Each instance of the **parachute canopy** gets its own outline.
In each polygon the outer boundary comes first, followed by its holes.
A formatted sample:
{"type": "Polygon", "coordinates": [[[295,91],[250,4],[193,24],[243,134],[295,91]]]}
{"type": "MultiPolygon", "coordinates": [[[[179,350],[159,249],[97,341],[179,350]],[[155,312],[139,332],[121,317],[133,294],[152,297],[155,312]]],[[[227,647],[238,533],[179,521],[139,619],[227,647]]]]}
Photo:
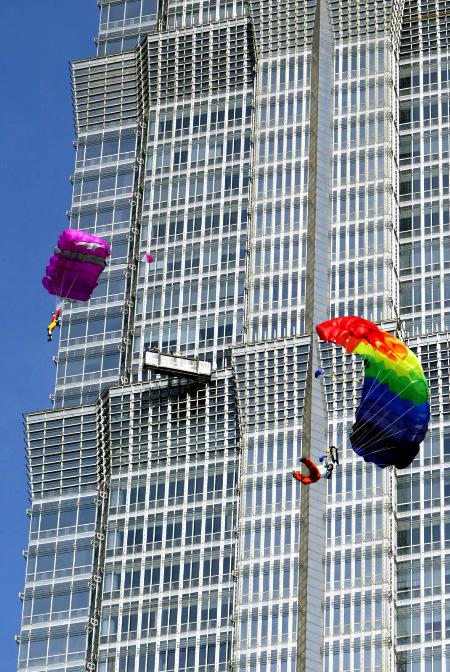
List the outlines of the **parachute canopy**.
{"type": "Polygon", "coordinates": [[[362,356],[365,362],[365,375],[360,404],[356,412],[356,418],[350,437],[353,450],[368,462],[372,462],[383,468],[392,464],[400,469],[408,467],[417,454],[428,429],[430,414],[428,384],[421,365],[416,357],[402,341],[379,328],[370,321],[352,316],[325,321],[315,327],[320,339],[343,346],[348,352],[362,356]]]}
{"type": "Polygon", "coordinates": [[[88,300],[98,283],[98,279],[106,265],[106,261],[112,252],[107,242],[99,237],[81,230],[67,229],[60,234],[57,245],[46,269],[45,275],[42,279],[42,284],[50,294],[63,298],[84,301],[88,300]]]}
{"type": "Polygon", "coordinates": [[[150,253],[145,253],[142,259],[148,263],[152,263],[154,260],[154,258],[152,254],[150,253]]]}

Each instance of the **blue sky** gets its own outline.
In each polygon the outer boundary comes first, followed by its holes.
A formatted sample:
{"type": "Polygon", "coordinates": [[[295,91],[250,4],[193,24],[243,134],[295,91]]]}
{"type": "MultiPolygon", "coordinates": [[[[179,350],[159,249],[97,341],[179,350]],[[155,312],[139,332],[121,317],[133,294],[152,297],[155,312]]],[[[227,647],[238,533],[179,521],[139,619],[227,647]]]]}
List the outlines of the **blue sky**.
{"type": "Polygon", "coordinates": [[[2,104],[0,108],[0,206],[2,303],[0,363],[3,379],[0,389],[0,635],[1,670],[16,670],[17,648],[14,638],[20,627],[20,602],[17,595],[23,588],[25,566],[21,550],[26,547],[28,530],[26,469],[21,412],[50,407],[49,395],[53,389],[55,369],[52,357],[56,353],[57,343],[47,343],[46,330],[49,315],[54,303],[41,286],[41,277],[59,232],[68,225],[65,214],[70,204],[71,185],[68,178],[73,173],[74,152],[72,144],[74,133],[68,61],[96,54],[93,39],[97,31],[98,9],[96,0],[23,0],[19,2],[2,2],[1,12],[3,35],[0,56],[0,78],[2,82],[2,104]]]}

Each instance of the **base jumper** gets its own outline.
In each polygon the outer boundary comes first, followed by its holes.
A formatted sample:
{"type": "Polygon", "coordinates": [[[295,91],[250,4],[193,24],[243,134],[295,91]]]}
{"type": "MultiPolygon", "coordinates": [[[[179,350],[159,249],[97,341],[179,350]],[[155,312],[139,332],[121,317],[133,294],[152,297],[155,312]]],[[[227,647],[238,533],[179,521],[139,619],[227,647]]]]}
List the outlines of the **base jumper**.
{"type": "Polygon", "coordinates": [[[292,471],[293,478],[303,484],[312,484],[318,481],[320,478],[331,479],[335,465],[339,465],[339,460],[337,448],[331,445],[328,449],[326,454],[321,456],[319,460],[321,466],[317,466],[310,457],[301,458],[300,462],[306,466],[309,472],[307,475],[302,474],[300,470],[292,471]]]}
{"type": "Polygon", "coordinates": [[[60,322],[61,308],[58,308],[51,316],[51,320],[47,328],[47,334],[49,343],[51,341],[52,341],[53,336],[53,332],[56,327],[60,327],[60,322]]]}

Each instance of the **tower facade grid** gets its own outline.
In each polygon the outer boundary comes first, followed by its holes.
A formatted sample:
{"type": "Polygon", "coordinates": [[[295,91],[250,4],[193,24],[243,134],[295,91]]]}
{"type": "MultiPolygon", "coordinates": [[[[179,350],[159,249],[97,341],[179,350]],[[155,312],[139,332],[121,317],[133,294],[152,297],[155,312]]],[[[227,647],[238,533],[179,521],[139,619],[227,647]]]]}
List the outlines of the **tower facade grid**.
{"type": "Polygon", "coordinates": [[[342,0],[101,0],[96,57],[72,63],[76,145],[70,225],[100,235],[112,245],[112,257],[89,303],[64,302],[52,409],[25,416],[30,496],[30,525],[18,671],[213,672],[230,669],[260,672],[353,671],[444,672],[449,664],[450,610],[450,525],[445,521],[450,495],[449,353],[450,265],[448,143],[448,11],[446,0],[346,2],[342,0]],[[430,384],[431,428],[417,459],[406,471],[381,470],[355,456],[348,440],[363,376],[362,363],[311,336],[315,322],[348,313],[363,316],[404,337],[419,356],[430,384]],[[341,461],[331,481],[301,490],[290,478],[302,455],[319,456],[326,440],[340,447],[341,461]],[[188,377],[176,365],[185,358],[210,362],[212,375],[188,377]],[[172,372],[147,364],[147,349],[172,357],[172,372]],[[326,370],[322,381],[314,382],[313,371],[319,364],[326,370]],[[156,258],[151,266],[142,260],[147,251],[156,258]]]}

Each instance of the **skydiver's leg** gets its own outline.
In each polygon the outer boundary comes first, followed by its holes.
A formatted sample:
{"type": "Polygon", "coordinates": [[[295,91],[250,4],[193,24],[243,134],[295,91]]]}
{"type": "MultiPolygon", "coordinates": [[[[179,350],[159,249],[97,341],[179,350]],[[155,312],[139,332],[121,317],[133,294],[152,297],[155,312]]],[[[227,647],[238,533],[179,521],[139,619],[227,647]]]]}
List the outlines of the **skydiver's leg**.
{"type": "Polygon", "coordinates": [[[47,331],[48,333],[48,341],[51,341],[53,336],[53,331],[56,325],[56,323],[53,319],[50,324],[49,323],[47,331]]]}

